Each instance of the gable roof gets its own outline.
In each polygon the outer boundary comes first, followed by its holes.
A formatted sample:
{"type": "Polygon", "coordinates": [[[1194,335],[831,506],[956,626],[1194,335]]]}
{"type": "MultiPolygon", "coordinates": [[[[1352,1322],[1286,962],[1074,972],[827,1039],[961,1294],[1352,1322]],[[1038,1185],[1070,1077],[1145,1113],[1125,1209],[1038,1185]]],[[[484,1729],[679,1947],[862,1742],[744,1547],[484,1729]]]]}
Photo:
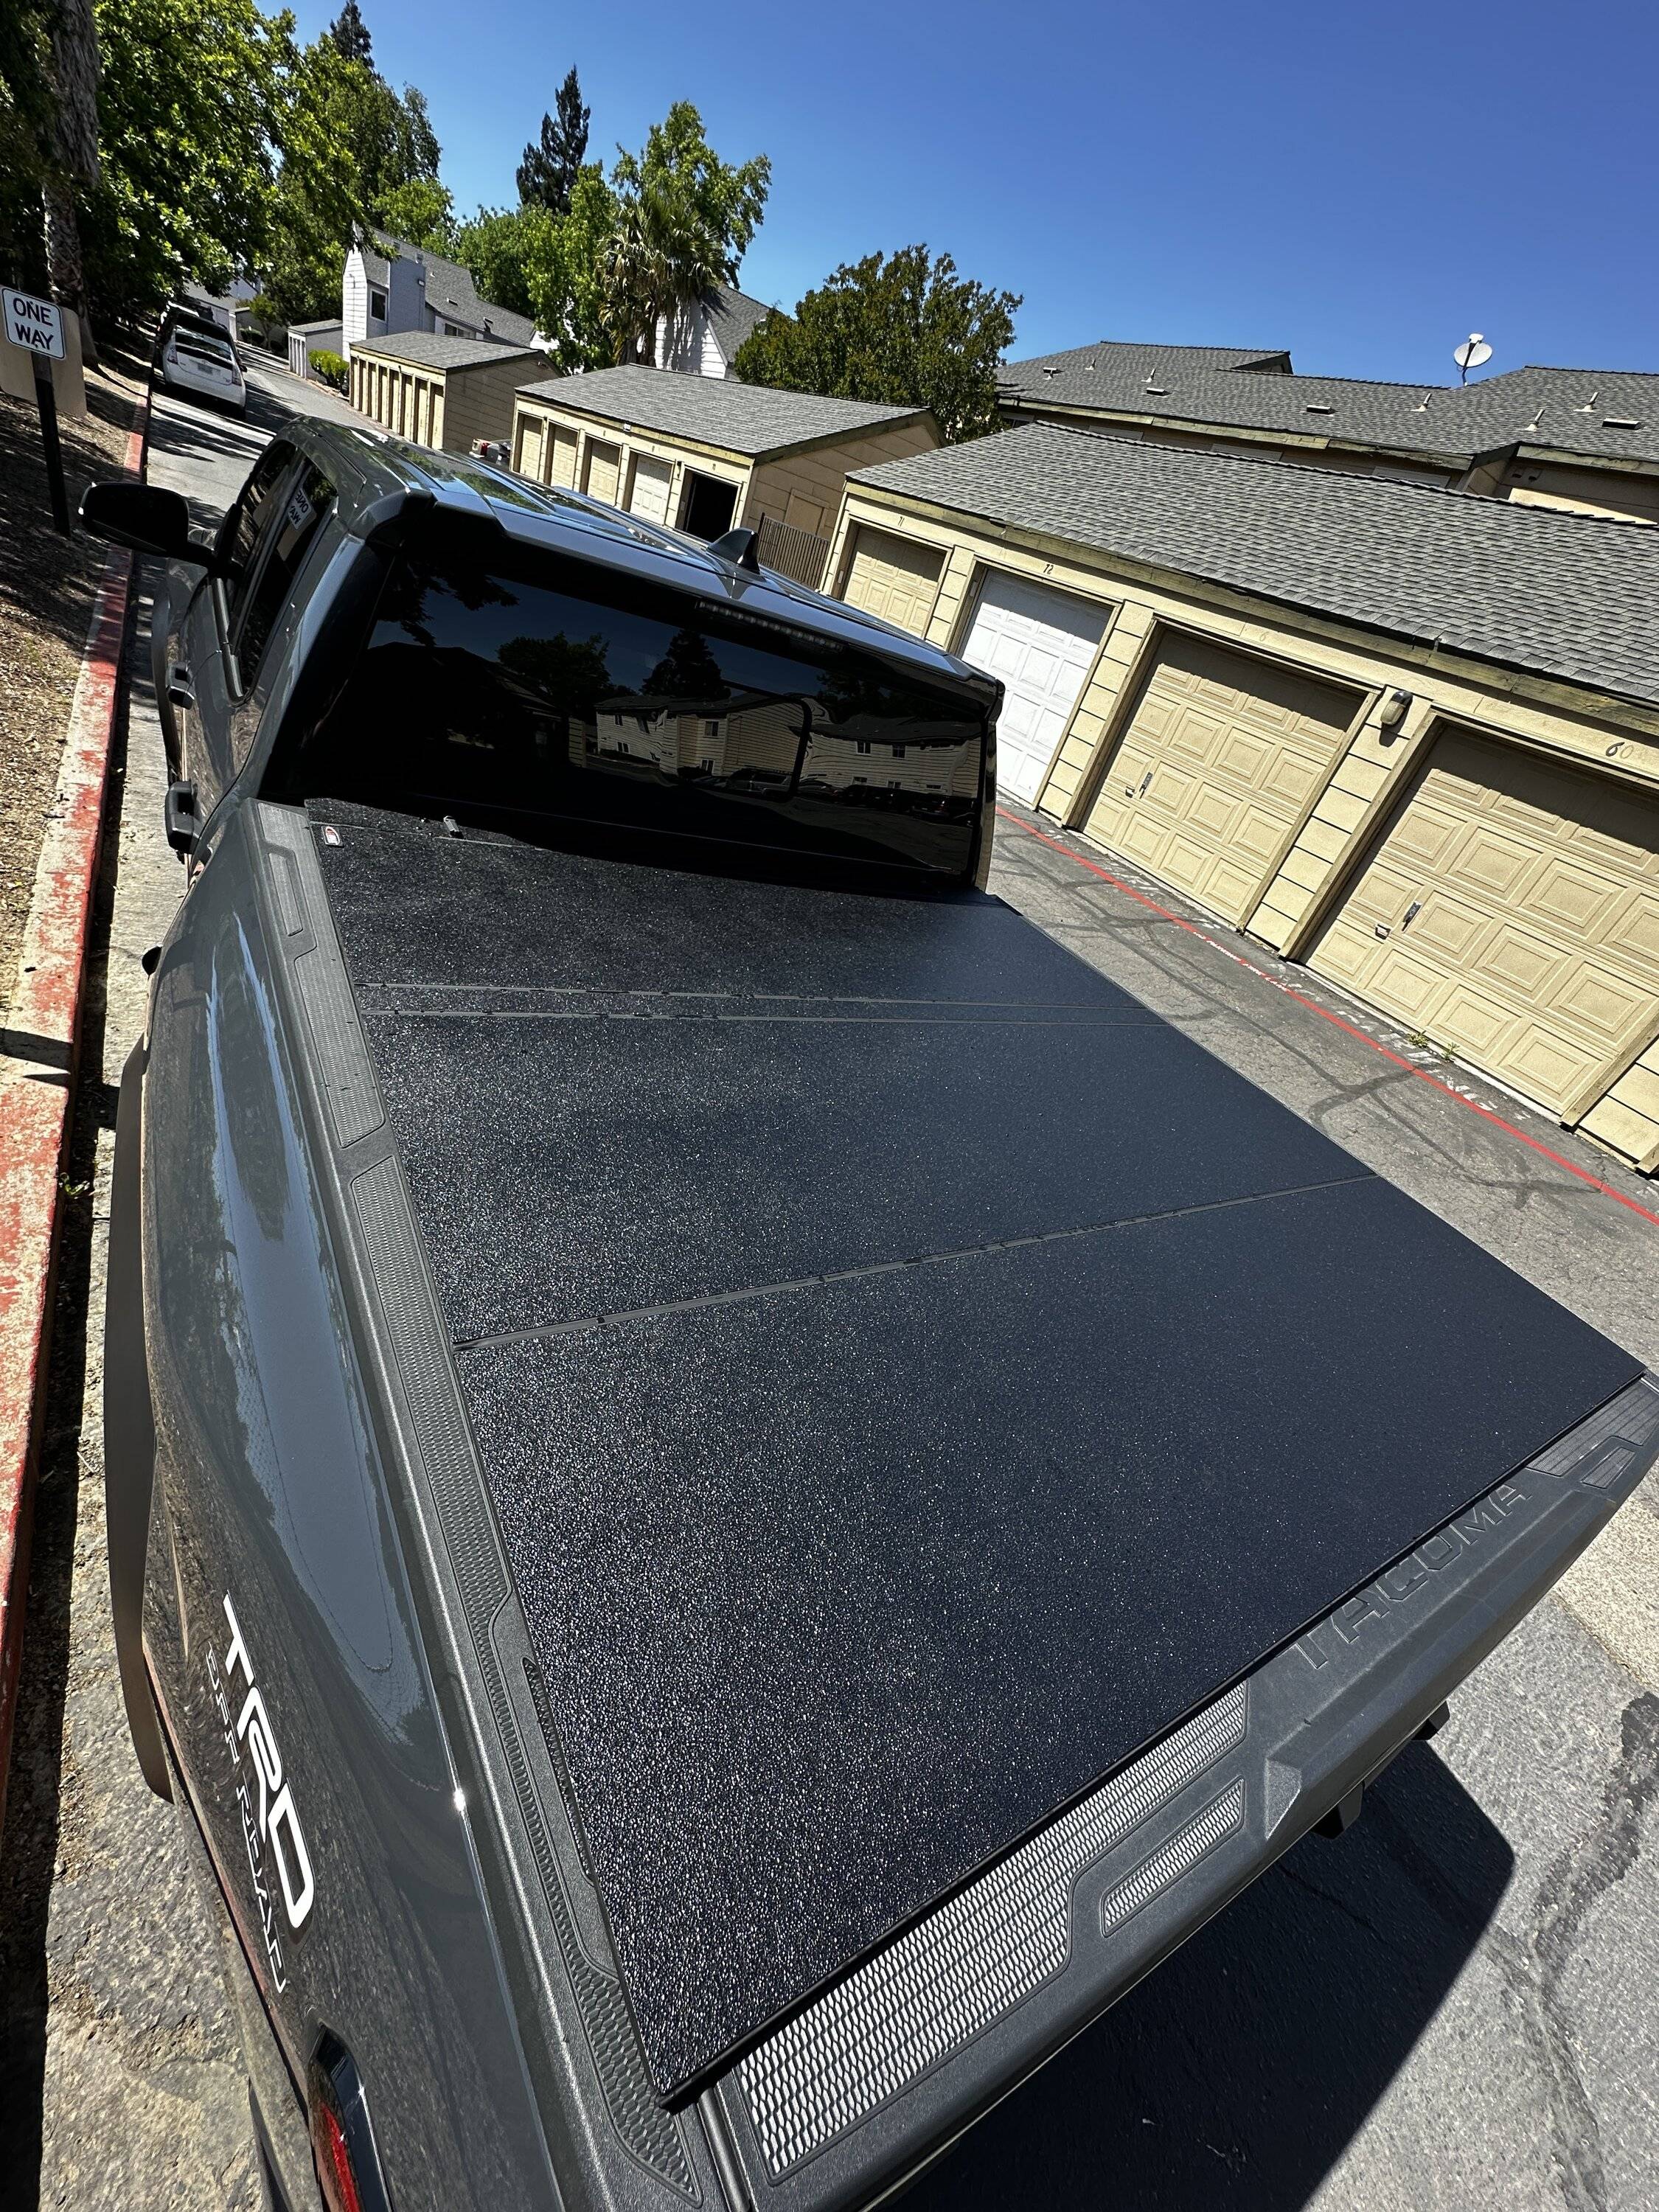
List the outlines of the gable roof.
{"type": "Polygon", "coordinates": [[[777,312],[768,304],[739,291],[724,287],[717,289],[708,317],[726,362],[730,363],[741,346],[769,314],[777,312]]]}
{"type": "MultiPolygon", "coordinates": [[[[487,323],[492,336],[507,343],[529,344],[536,331],[532,319],[482,299],[466,268],[404,240],[386,237],[383,241],[392,249],[392,258],[413,262],[425,268],[425,300],[437,314],[482,330],[487,323]]],[[[360,245],[370,283],[384,287],[390,282],[391,262],[374,251],[375,238],[360,245]]]]}
{"type": "Polygon", "coordinates": [[[414,331],[392,333],[377,339],[354,341],[353,355],[369,355],[447,371],[492,364],[504,361],[540,361],[545,358],[532,347],[507,345],[491,339],[475,339],[433,331],[414,331]]]}
{"type": "Polygon", "coordinates": [[[696,376],[637,364],[550,380],[521,387],[522,395],[612,422],[685,438],[749,458],[759,458],[799,446],[929,416],[927,409],[823,398],[719,378],[696,376]]]}
{"type": "Polygon", "coordinates": [[[1103,345],[1005,366],[1000,381],[1005,406],[1045,405],[1137,416],[1201,428],[1233,428],[1443,457],[1449,465],[1517,445],[1611,459],[1659,463],[1659,374],[1527,367],[1457,387],[1304,375],[1285,371],[1240,374],[1246,363],[1194,359],[1204,350],[1103,345]]]}
{"type": "Polygon", "coordinates": [[[1004,365],[1002,379],[1012,390],[1052,391],[1075,376],[1088,374],[1091,389],[1095,378],[1104,368],[1115,388],[1126,380],[1138,383],[1150,375],[1163,382],[1159,370],[1207,370],[1289,374],[1291,358],[1287,349],[1238,349],[1206,345],[1163,344],[1103,339],[1096,343],[1068,349],[1004,365]]]}
{"type": "Polygon", "coordinates": [[[848,482],[915,498],[954,511],[1485,659],[1659,705],[1659,631],[1649,612],[1659,600],[1659,529],[1371,477],[1188,448],[1141,445],[1070,427],[1035,423],[972,442],[853,472],[848,482]]]}

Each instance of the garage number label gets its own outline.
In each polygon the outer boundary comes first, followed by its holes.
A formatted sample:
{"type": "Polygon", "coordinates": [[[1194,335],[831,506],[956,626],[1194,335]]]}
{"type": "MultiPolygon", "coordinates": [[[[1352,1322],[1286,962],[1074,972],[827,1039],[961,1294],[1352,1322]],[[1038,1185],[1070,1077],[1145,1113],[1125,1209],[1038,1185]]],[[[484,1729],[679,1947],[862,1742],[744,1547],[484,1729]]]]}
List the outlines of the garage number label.
{"type": "Polygon", "coordinates": [[[251,1876],[270,1966],[278,1993],[288,1986],[282,1946],[285,1931],[297,1936],[307,1919],[314,1900],[314,1884],[310,1858],[270,1720],[254,1675],[251,1657],[229,1594],[222,1600],[231,1639],[222,1662],[210,1644],[207,1651],[208,1668],[230,1759],[251,1876]]]}

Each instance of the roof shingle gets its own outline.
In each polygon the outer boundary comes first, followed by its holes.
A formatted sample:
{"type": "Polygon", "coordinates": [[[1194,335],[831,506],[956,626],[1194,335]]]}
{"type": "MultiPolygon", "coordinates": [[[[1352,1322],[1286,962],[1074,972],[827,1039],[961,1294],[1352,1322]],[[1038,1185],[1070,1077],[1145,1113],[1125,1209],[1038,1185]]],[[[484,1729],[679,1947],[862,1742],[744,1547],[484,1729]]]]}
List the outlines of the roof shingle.
{"type": "Polygon", "coordinates": [[[802,444],[922,416],[926,409],[833,398],[637,365],[556,378],[522,387],[524,395],[615,422],[692,440],[748,457],[758,457],[802,444]]]}
{"type": "Polygon", "coordinates": [[[1065,426],[1035,423],[973,442],[854,471],[848,481],[917,498],[949,509],[1479,658],[1659,705],[1659,632],[1650,611],[1659,601],[1659,529],[1375,478],[1180,447],[1140,445],[1065,426]]]}
{"type": "Polygon", "coordinates": [[[1659,462],[1659,374],[1525,367],[1460,387],[1402,384],[1285,373],[1239,373],[1240,364],[1194,358],[1201,350],[1104,345],[1005,366],[1000,381],[1007,403],[1132,415],[1199,427],[1244,428],[1392,450],[1438,454],[1454,465],[1517,444],[1598,457],[1659,462]]]}
{"type": "Polygon", "coordinates": [[[532,347],[486,339],[468,338],[434,331],[411,331],[392,333],[376,339],[353,341],[352,352],[390,358],[413,364],[447,370],[468,368],[504,360],[540,361],[545,358],[532,347]]]}

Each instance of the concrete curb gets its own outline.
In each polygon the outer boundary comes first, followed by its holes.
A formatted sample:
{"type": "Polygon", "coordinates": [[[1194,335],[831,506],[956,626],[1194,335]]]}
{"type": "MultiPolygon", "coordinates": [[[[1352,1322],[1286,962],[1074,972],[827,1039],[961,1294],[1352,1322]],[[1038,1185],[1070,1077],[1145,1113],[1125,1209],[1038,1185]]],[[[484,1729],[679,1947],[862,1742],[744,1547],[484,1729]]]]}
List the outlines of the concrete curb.
{"type": "MultiPolygon", "coordinates": [[[[33,1500],[49,1363],[51,1312],[60,1213],[61,1182],[72,1113],[90,910],[98,872],[109,754],[119,698],[131,579],[132,556],[119,550],[109,556],[98,588],[70,716],[52,816],[38,866],[9,1020],[0,1043],[0,1820],[3,1824],[27,1607],[33,1500]]],[[[143,478],[150,418],[150,398],[145,392],[129,442],[125,468],[143,478]]]]}

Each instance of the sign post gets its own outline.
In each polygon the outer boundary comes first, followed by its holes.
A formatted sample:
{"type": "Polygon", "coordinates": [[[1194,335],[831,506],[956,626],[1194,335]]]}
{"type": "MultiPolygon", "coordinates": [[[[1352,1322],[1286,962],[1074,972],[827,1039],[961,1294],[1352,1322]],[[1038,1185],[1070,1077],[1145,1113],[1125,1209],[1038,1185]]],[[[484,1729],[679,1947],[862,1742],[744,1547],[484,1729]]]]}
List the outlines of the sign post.
{"type": "Polygon", "coordinates": [[[70,534],[70,521],[64,474],[51,362],[65,356],[65,343],[61,310],[53,303],[9,288],[0,294],[0,309],[8,341],[29,351],[41,428],[42,446],[56,528],[64,535],[70,534]]]}

